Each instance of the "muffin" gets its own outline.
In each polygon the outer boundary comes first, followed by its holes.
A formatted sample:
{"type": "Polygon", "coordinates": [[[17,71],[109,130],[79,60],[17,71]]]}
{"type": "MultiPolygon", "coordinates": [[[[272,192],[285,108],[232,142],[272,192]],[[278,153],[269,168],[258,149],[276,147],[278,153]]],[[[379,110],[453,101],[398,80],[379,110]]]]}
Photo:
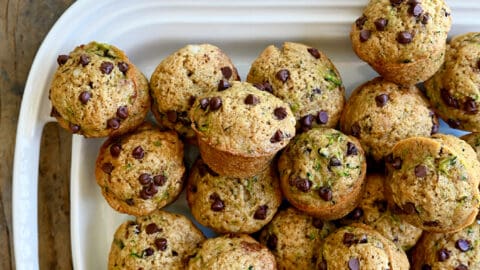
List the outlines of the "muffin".
{"type": "Polygon", "coordinates": [[[100,187],[103,195],[111,207],[117,211],[128,214],[138,216],[145,215],[174,201],[181,192],[183,185],[183,178],[185,171],[183,160],[183,145],[174,131],[160,131],[149,124],[145,123],[134,132],[118,137],[108,139],[101,147],[97,158],[95,172],[97,183],[100,187]]]}
{"type": "Polygon", "coordinates": [[[268,249],[257,242],[256,240],[245,234],[236,235],[230,234],[214,238],[211,238],[202,243],[200,248],[196,248],[196,252],[190,257],[186,270],[193,270],[207,269],[218,270],[223,269],[236,270],[251,270],[255,269],[270,270],[277,269],[275,263],[275,259],[268,249]]]}
{"type": "Polygon", "coordinates": [[[268,247],[275,257],[278,269],[283,270],[310,269],[315,269],[317,258],[317,252],[321,245],[323,239],[331,232],[335,230],[335,226],[330,222],[311,217],[299,211],[292,207],[277,213],[272,221],[261,232],[259,241],[268,247]]]}
{"type": "Polygon", "coordinates": [[[450,234],[434,233],[425,233],[415,248],[413,254],[413,265],[412,269],[417,270],[448,270],[453,269],[457,270],[480,269],[480,226],[476,221],[474,223],[458,232],[450,234]]]}
{"type": "Polygon", "coordinates": [[[341,218],[353,210],[361,198],[362,189],[366,170],[366,161],[361,145],[355,138],[347,136],[339,131],[328,128],[315,128],[296,136],[282,153],[278,161],[278,168],[280,175],[280,182],[283,193],[289,202],[298,209],[308,214],[328,220],[341,218]]]}
{"type": "Polygon", "coordinates": [[[472,147],[459,138],[450,135],[436,134],[432,138],[420,137],[415,137],[403,140],[396,144],[392,151],[392,155],[387,158],[386,166],[387,172],[386,195],[392,208],[402,219],[417,227],[430,232],[440,232],[444,233],[458,231],[472,223],[477,215],[479,204],[479,192],[478,187],[480,179],[480,164],[472,147]]]}
{"type": "Polygon", "coordinates": [[[480,33],[468,33],[453,38],[447,47],[446,53],[445,62],[438,72],[429,80],[425,83],[426,93],[438,115],[447,122],[450,127],[462,129],[476,132],[480,132],[480,115],[478,110],[480,99],[480,91],[478,87],[480,83],[480,33]]]}
{"type": "Polygon", "coordinates": [[[228,90],[220,92],[212,92],[197,99],[189,113],[193,129],[196,133],[201,156],[205,163],[214,171],[221,175],[240,178],[251,177],[266,169],[275,154],[287,145],[290,140],[295,134],[295,119],[287,103],[266,92],[259,90],[249,83],[234,82],[228,90]]]}
{"type": "Polygon", "coordinates": [[[87,137],[98,137],[117,136],[133,130],[143,122],[150,108],[149,88],[147,80],[137,67],[128,59],[124,52],[114,46],[103,43],[92,42],[88,44],[76,47],[69,55],[61,55],[56,59],[59,65],[52,80],[49,95],[52,106],[51,116],[55,117],[61,127],[73,133],[81,134],[87,137]]]}
{"type": "Polygon", "coordinates": [[[388,208],[388,203],[384,194],[384,186],[385,178],[382,174],[367,174],[365,187],[360,204],[340,222],[344,224],[350,224],[356,222],[361,222],[371,227],[376,230],[388,239],[404,250],[408,250],[416,244],[422,233],[422,230],[404,221],[389,209],[388,208]]]}
{"type": "Polygon", "coordinates": [[[185,262],[199,244],[205,240],[203,234],[195,227],[191,221],[184,216],[157,210],[146,216],[139,217],[134,221],[127,221],[120,225],[116,231],[113,240],[110,251],[108,265],[108,270],[121,269],[129,269],[133,270],[142,269],[185,269],[185,262]]]}
{"type": "Polygon", "coordinates": [[[471,133],[460,137],[460,138],[464,140],[473,148],[477,155],[477,159],[479,159],[480,161],[480,133],[471,133]]]}
{"type": "Polygon", "coordinates": [[[188,116],[188,112],[197,97],[210,92],[222,91],[228,88],[234,80],[240,80],[237,70],[228,56],[219,48],[210,44],[197,44],[186,46],[173,53],[166,58],[157,66],[150,79],[151,95],[153,100],[152,109],[156,119],[161,127],[167,129],[175,130],[183,137],[190,141],[195,142],[195,134],[191,128],[191,122],[188,116]]]}
{"type": "Polygon", "coordinates": [[[247,77],[247,81],[252,83],[258,88],[271,93],[288,103],[298,122],[297,126],[304,131],[316,126],[329,127],[335,127],[339,118],[345,102],[345,93],[340,74],[327,56],[317,49],[300,43],[285,42],[281,48],[270,45],[263,51],[253,63],[247,77]]]}
{"type": "Polygon", "coordinates": [[[365,83],[354,90],[345,107],[340,120],[340,129],[345,133],[356,137],[360,142],[367,155],[379,164],[387,154],[389,154],[393,146],[399,141],[406,138],[417,136],[429,136],[434,133],[438,132],[439,126],[437,117],[429,108],[428,102],[420,91],[416,86],[403,87],[387,81],[379,77],[365,83]]]}
{"type": "Polygon", "coordinates": [[[187,201],[193,215],[199,223],[220,233],[245,233],[249,234],[258,231],[272,219],[276,212],[281,202],[282,197],[275,168],[271,166],[254,177],[242,178],[235,178],[219,175],[213,171],[199,158],[194,165],[190,172],[187,188],[187,201]]]}
{"type": "Polygon", "coordinates": [[[357,56],[366,62],[382,76],[387,80],[402,85],[412,85],[427,80],[438,70],[444,61],[447,35],[451,27],[450,9],[444,0],[419,1],[389,0],[371,0],[364,9],[362,16],[358,18],[352,26],[350,36],[353,49],[357,56]]]}
{"type": "Polygon", "coordinates": [[[387,269],[398,270],[409,270],[409,263],[406,255],[403,250],[398,247],[392,242],[373,229],[363,224],[353,224],[338,229],[326,237],[321,247],[318,251],[317,269],[344,269],[357,270],[361,269],[368,270],[376,269],[381,270],[387,269]]]}

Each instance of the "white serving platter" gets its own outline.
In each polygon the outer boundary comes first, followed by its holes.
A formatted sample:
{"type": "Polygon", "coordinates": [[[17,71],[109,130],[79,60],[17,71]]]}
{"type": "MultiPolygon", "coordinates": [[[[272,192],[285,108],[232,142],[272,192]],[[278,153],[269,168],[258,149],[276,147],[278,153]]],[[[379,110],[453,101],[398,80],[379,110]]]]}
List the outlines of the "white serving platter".
{"type": "MultiPolygon", "coordinates": [[[[32,65],[25,89],[18,124],[13,177],[13,219],[15,260],[17,270],[38,269],[37,189],[40,140],[44,124],[55,120],[49,116],[51,106],[48,97],[49,85],[56,66],[56,55],[68,53],[76,46],[94,40],[113,44],[125,51],[132,61],[149,77],[156,66],[164,57],[189,43],[212,43],[222,48],[233,60],[244,79],[253,60],[269,44],[281,45],[282,41],[294,41],[306,43],[323,51],[331,58],[340,71],[348,94],[361,83],[375,77],[376,73],[353,54],[348,36],[351,23],[361,15],[361,10],[368,0],[262,0],[225,1],[187,0],[176,1],[158,0],[81,0],[73,4],[54,25],[42,44],[32,65]]],[[[74,134],[72,146],[71,183],[71,238],[74,269],[107,269],[108,253],[114,232],[119,224],[129,217],[115,212],[105,202],[95,182],[94,173],[94,162],[102,139],[87,139],[74,134]]],[[[462,0],[447,0],[451,7],[454,24],[450,35],[473,31],[480,31],[480,1],[462,0]]],[[[191,217],[183,195],[168,210],[185,214],[191,217]]],[[[441,132],[459,135],[464,133],[449,128],[442,124],[441,132]]],[[[208,234],[212,233],[202,228],[208,234]]]]}

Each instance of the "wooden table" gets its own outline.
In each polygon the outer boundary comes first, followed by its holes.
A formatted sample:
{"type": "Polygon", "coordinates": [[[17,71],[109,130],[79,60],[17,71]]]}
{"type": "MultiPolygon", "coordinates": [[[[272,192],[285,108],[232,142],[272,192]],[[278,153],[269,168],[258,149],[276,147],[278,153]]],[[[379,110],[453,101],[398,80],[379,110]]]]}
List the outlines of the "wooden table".
{"type": "MultiPolygon", "coordinates": [[[[69,5],[73,4],[73,0],[46,0],[38,1],[16,0],[0,0],[0,156],[3,160],[0,164],[0,269],[4,270],[15,269],[13,249],[12,220],[12,174],[15,137],[19,110],[25,84],[31,64],[40,44],[53,24],[69,5]]],[[[38,201],[40,269],[72,269],[72,265],[70,241],[70,219],[69,186],[71,143],[71,135],[61,130],[55,122],[46,126],[44,130],[40,160],[40,168],[38,201]]]]}

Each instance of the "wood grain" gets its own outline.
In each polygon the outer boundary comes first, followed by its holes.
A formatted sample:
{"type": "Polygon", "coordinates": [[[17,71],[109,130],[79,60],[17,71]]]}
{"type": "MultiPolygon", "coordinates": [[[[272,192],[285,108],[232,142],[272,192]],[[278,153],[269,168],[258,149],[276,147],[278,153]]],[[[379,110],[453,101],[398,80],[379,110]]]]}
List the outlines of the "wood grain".
{"type": "MultiPolygon", "coordinates": [[[[68,0],[45,0],[41,1],[11,0],[0,0],[0,156],[4,159],[0,164],[0,270],[14,269],[12,233],[12,174],[15,133],[20,105],[27,76],[35,54],[41,42],[52,25],[63,12],[74,1],[68,0]]],[[[46,127],[44,134],[40,164],[39,191],[39,222],[40,242],[39,247],[40,253],[41,269],[72,269],[70,246],[69,213],[69,171],[71,140],[71,136],[62,131],[56,124],[51,124],[46,127]]]]}

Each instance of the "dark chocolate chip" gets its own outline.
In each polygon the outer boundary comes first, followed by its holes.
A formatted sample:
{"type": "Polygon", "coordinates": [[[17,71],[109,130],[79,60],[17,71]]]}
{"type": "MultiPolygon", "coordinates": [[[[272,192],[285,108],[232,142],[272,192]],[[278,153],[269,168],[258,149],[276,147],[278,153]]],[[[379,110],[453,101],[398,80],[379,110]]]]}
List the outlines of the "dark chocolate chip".
{"type": "Polygon", "coordinates": [[[159,238],[157,239],[156,239],[154,243],[158,250],[163,251],[165,251],[167,248],[167,239],[163,238],[159,238]]]}
{"type": "Polygon", "coordinates": [[[417,212],[416,209],[415,204],[411,202],[407,202],[407,203],[403,205],[402,209],[403,213],[408,214],[408,215],[415,214],[417,212]]]}
{"type": "Polygon", "coordinates": [[[78,133],[80,130],[81,129],[79,125],[74,124],[70,123],[69,126],[70,131],[73,133],[78,133]]]}
{"type": "Polygon", "coordinates": [[[156,186],[161,186],[165,185],[166,181],[166,177],[163,175],[157,175],[153,177],[153,181],[156,186]]]}
{"type": "Polygon", "coordinates": [[[128,204],[126,205],[133,206],[134,204],[134,200],[131,198],[127,199],[125,202],[128,204]]]}
{"type": "Polygon", "coordinates": [[[138,146],[134,148],[132,152],[132,156],[136,159],[141,159],[143,158],[145,153],[142,147],[140,146],[138,146]]]}
{"type": "Polygon", "coordinates": [[[363,234],[365,235],[362,235],[358,241],[358,243],[363,244],[368,243],[368,239],[367,235],[363,234]]]}
{"type": "Polygon", "coordinates": [[[361,133],[361,128],[359,124],[358,123],[354,123],[351,127],[351,135],[357,138],[359,138],[361,133]]]}
{"type": "Polygon", "coordinates": [[[312,126],[314,120],[314,116],[310,114],[301,118],[300,121],[301,126],[304,131],[309,130],[312,126]]]}
{"type": "Polygon", "coordinates": [[[453,119],[447,119],[447,123],[450,127],[455,128],[459,128],[461,126],[461,122],[459,120],[453,119]]]}
{"type": "Polygon", "coordinates": [[[333,194],[331,188],[327,187],[321,187],[319,190],[319,196],[325,201],[331,201],[333,196],[333,194]]]}
{"type": "Polygon", "coordinates": [[[162,231],[162,229],[161,229],[156,225],[158,224],[152,223],[151,223],[147,225],[145,229],[146,233],[150,235],[151,234],[157,233],[162,231]]]}
{"type": "Polygon", "coordinates": [[[349,232],[345,233],[344,232],[343,240],[344,241],[342,241],[345,246],[349,247],[353,244],[355,243],[355,235],[352,233],[347,233],[349,232]]]}
{"type": "Polygon", "coordinates": [[[284,137],[283,132],[281,130],[277,130],[271,138],[270,141],[272,143],[276,143],[282,141],[282,140],[284,137]]]}
{"type": "Polygon", "coordinates": [[[59,66],[61,66],[65,64],[69,58],[69,55],[59,55],[57,58],[57,62],[59,66]]]}
{"type": "Polygon", "coordinates": [[[468,114],[477,114],[478,112],[478,108],[476,103],[474,99],[470,97],[468,97],[466,101],[464,103],[464,111],[468,114]]]}
{"type": "Polygon", "coordinates": [[[80,57],[80,64],[84,67],[90,63],[90,57],[84,54],[83,53],[80,57]]]}
{"type": "Polygon", "coordinates": [[[359,270],[360,268],[360,263],[358,259],[356,258],[351,258],[348,263],[349,269],[350,270],[359,270]]]}
{"type": "Polygon", "coordinates": [[[358,155],[358,150],[355,144],[350,142],[347,142],[347,156],[354,155],[358,155]]]}
{"type": "Polygon", "coordinates": [[[56,108],[52,106],[50,114],[51,117],[60,117],[60,115],[56,108]]]}
{"type": "Polygon", "coordinates": [[[210,100],[209,106],[210,104],[210,109],[211,111],[215,111],[219,109],[222,105],[222,101],[220,97],[212,97],[210,100]]]}
{"type": "Polygon", "coordinates": [[[421,23],[424,25],[428,24],[428,23],[430,20],[430,14],[428,13],[426,13],[422,15],[421,19],[421,23]]]}
{"type": "Polygon", "coordinates": [[[387,156],[386,161],[391,164],[392,167],[397,170],[401,169],[402,165],[402,159],[400,157],[396,157],[394,158],[392,154],[391,154],[387,156]]]}
{"type": "Polygon", "coordinates": [[[129,66],[128,63],[124,62],[119,62],[117,65],[117,66],[122,73],[124,74],[129,70],[129,66]]]}
{"type": "Polygon", "coordinates": [[[296,188],[303,192],[308,192],[311,188],[313,184],[310,180],[301,178],[300,177],[295,180],[295,184],[296,188]]]}
{"type": "Polygon", "coordinates": [[[362,16],[358,18],[355,22],[356,26],[359,30],[362,30],[365,23],[366,23],[367,19],[368,18],[364,15],[362,15],[362,16]]]}
{"type": "Polygon", "coordinates": [[[276,250],[277,245],[278,241],[278,239],[276,235],[275,234],[272,234],[268,235],[266,240],[266,244],[269,249],[273,251],[276,250]]]}
{"type": "Polygon", "coordinates": [[[290,76],[290,72],[286,69],[283,69],[279,70],[276,74],[276,78],[282,82],[284,83],[288,80],[290,76]]]}
{"type": "Polygon", "coordinates": [[[143,252],[145,256],[152,256],[154,254],[154,250],[152,248],[148,248],[143,251],[143,252]]]}
{"type": "Polygon", "coordinates": [[[426,176],[428,172],[428,168],[424,165],[417,165],[414,170],[416,176],[420,178],[422,178],[426,176]]]}
{"type": "Polygon", "coordinates": [[[457,266],[454,270],[468,270],[469,269],[468,266],[464,265],[465,264],[461,264],[457,266]]]}
{"type": "Polygon", "coordinates": [[[125,119],[127,118],[129,114],[128,111],[128,107],[125,105],[118,107],[117,110],[116,115],[121,119],[125,119]]]}
{"type": "Polygon", "coordinates": [[[348,216],[349,219],[358,220],[363,216],[364,212],[362,208],[360,207],[356,207],[348,216]]]}
{"type": "Polygon", "coordinates": [[[177,255],[178,257],[178,252],[174,250],[172,250],[172,256],[176,257],[177,255]]]}
{"type": "Polygon", "coordinates": [[[384,18],[381,18],[377,19],[374,23],[376,27],[377,30],[380,31],[384,31],[388,23],[388,20],[384,18]]]}
{"type": "Polygon", "coordinates": [[[255,105],[259,103],[259,99],[255,96],[252,94],[250,94],[245,98],[244,103],[248,105],[255,105]]]}
{"type": "Polygon", "coordinates": [[[140,197],[145,200],[150,199],[151,199],[153,195],[148,194],[146,191],[146,187],[144,188],[140,191],[140,197]]]}
{"type": "Polygon", "coordinates": [[[113,63],[105,61],[106,62],[102,62],[101,66],[100,64],[100,69],[103,74],[107,74],[107,75],[111,73],[114,67],[113,63]]]}
{"type": "Polygon", "coordinates": [[[172,123],[176,123],[178,119],[177,114],[177,112],[173,110],[169,110],[168,112],[167,110],[167,117],[168,121],[172,123]]]}
{"type": "Polygon", "coordinates": [[[313,48],[308,48],[307,50],[314,58],[318,59],[320,58],[320,54],[318,50],[319,49],[313,48]]]}
{"type": "Polygon", "coordinates": [[[189,106],[192,106],[194,103],[196,99],[196,97],[192,95],[192,96],[189,97],[189,102],[188,100],[189,106]]]}
{"type": "Polygon", "coordinates": [[[221,198],[217,198],[212,202],[211,206],[211,210],[217,212],[221,211],[223,210],[225,206],[223,200],[219,199],[221,198]]]}
{"type": "Polygon", "coordinates": [[[268,205],[263,205],[258,207],[254,214],[254,219],[261,220],[265,220],[267,216],[268,205]]]}
{"type": "Polygon", "coordinates": [[[471,249],[471,242],[468,240],[462,239],[458,239],[455,244],[456,248],[463,252],[465,252],[471,249]]]}
{"type": "Polygon", "coordinates": [[[374,203],[375,207],[377,208],[380,213],[382,213],[386,212],[388,206],[388,202],[385,200],[375,200],[374,203]]]}
{"type": "Polygon", "coordinates": [[[431,266],[427,264],[423,264],[421,270],[432,270],[432,267],[431,266]]]}
{"type": "Polygon", "coordinates": [[[342,165],[341,161],[337,158],[336,157],[332,157],[329,162],[329,167],[337,167],[342,165]]]}
{"type": "Polygon", "coordinates": [[[222,67],[221,70],[222,74],[227,80],[231,78],[232,74],[232,69],[230,67],[226,66],[224,67],[222,67]]]}
{"type": "Polygon", "coordinates": [[[371,36],[371,32],[372,31],[368,30],[365,29],[360,31],[359,36],[361,42],[365,42],[368,41],[371,36]]]}
{"type": "Polygon", "coordinates": [[[402,31],[397,34],[397,38],[396,39],[398,43],[403,44],[407,44],[411,43],[413,39],[413,35],[410,32],[406,31],[402,31]]]}
{"type": "Polygon", "coordinates": [[[451,15],[444,7],[443,9],[445,17],[449,17],[451,15]]]}
{"type": "Polygon", "coordinates": [[[427,221],[423,222],[424,227],[425,226],[432,227],[437,227],[439,226],[439,222],[437,221],[427,221]]]}
{"type": "Polygon", "coordinates": [[[85,105],[86,104],[87,104],[91,97],[91,93],[87,91],[84,91],[80,93],[79,98],[80,102],[85,105]]]}
{"type": "Polygon", "coordinates": [[[117,118],[112,118],[107,121],[107,127],[115,130],[119,128],[120,126],[120,120],[117,118]]]}
{"type": "Polygon", "coordinates": [[[312,223],[314,227],[321,230],[323,228],[324,224],[324,223],[321,219],[317,218],[313,218],[312,223]]]}
{"type": "Polygon", "coordinates": [[[391,5],[394,6],[398,6],[405,0],[390,0],[391,5]]]}
{"type": "Polygon", "coordinates": [[[217,87],[218,89],[218,91],[223,91],[231,87],[230,82],[229,84],[228,80],[222,80],[224,79],[220,80],[217,87]]]}
{"type": "Polygon", "coordinates": [[[114,168],[112,164],[113,163],[106,162],[108,163],[103,163],[102,167],[102,171],[106,173],[107,174],[111,174],[111,172],[112,172],[114,168]]]}
{"type": "Polygon", "coordinates": [[[271,93],[273,92],[273,89],[270,83],[269,82],[265,82],[263,83],[257,83],[253,84],[253,86],[262,91],[265,91],[271,93]]]}
{"type": "Polygon", "coordinates": [[[439,124],[434,122],[432,126],[431,133],[431,135],[435,134],[439,132],[439,124]]]}
{"type": "Polygon", "coordinates": [[[146,173],[142,173],[138,178],[139,181],[142,186],[145,186],[150,185],[151,181],[152,183],[152,178],[150,174],[146,173]]]}
{"type": "Polygon", "coordinates": [[[438,261],[442,262],[448,260],[450,257],[451,253],[452,252],[447,249],[444,248],[440,249],[437,253],[437,257],[438,261]]]}
{"type": "Polygon", "coordinates": [[[317,117],[317,123],[320,124],[327,124],[329,119],[328,112],[323,110],[322,110],[318,112],[317,117]]]}
{"type": "Polygon", "coordinates": [[[375,97],[376,105],[379,107],[383,107],[387,104],[389,100],[389,96],[386,94],[381,94],[375,97]]]}
{"type": "Polygon", "coordinates": [[[207,98],[202,98],[200,101],[200,105],[201,109],[205,110],[208,106],[210,102],[211,101],[207,98]]]}
{"type": "Polygon", "coordinates": [[[283,107],[278,107],[274,109],[274,113],[275,117],[279,120],[283,120],[288,115],[287,110],[283,107]]]}
{"type": "Polygon", "coordinates": [[[318,95],[322,93],[321,89],[317,88],[315,88],[312,90],[312,94],[318,94],[318,95]]]}
{"type": "Polygon", "coordinates": [[[153,196],[158,193],[158,189],[155,185],[151,184],[148,186],[143,188],[143,189],[147,195],[153,196]]]}
{"type": "Polygon", "coordinates": [[[443,87],[440,91],[441,97],[444,102],[447,106],[455,108],[459,108],[459,104],[458,100],[451,96],[448,90],[444,88],[443,87]]]}
{"type": "Polygon", "coordinates": [[[120,155],[122,148],[121,144],[117,143],[113,143],[110,147],[110,153],[112,157],[118,157],[120,155]]]}
{"type": "Polygon", "coordinates": [[[410,15],[415,16],[413,17],[418,17],[423,13],[423,9],[420,3],[415,3],[410,6],[409,11],[410,15]]]}

